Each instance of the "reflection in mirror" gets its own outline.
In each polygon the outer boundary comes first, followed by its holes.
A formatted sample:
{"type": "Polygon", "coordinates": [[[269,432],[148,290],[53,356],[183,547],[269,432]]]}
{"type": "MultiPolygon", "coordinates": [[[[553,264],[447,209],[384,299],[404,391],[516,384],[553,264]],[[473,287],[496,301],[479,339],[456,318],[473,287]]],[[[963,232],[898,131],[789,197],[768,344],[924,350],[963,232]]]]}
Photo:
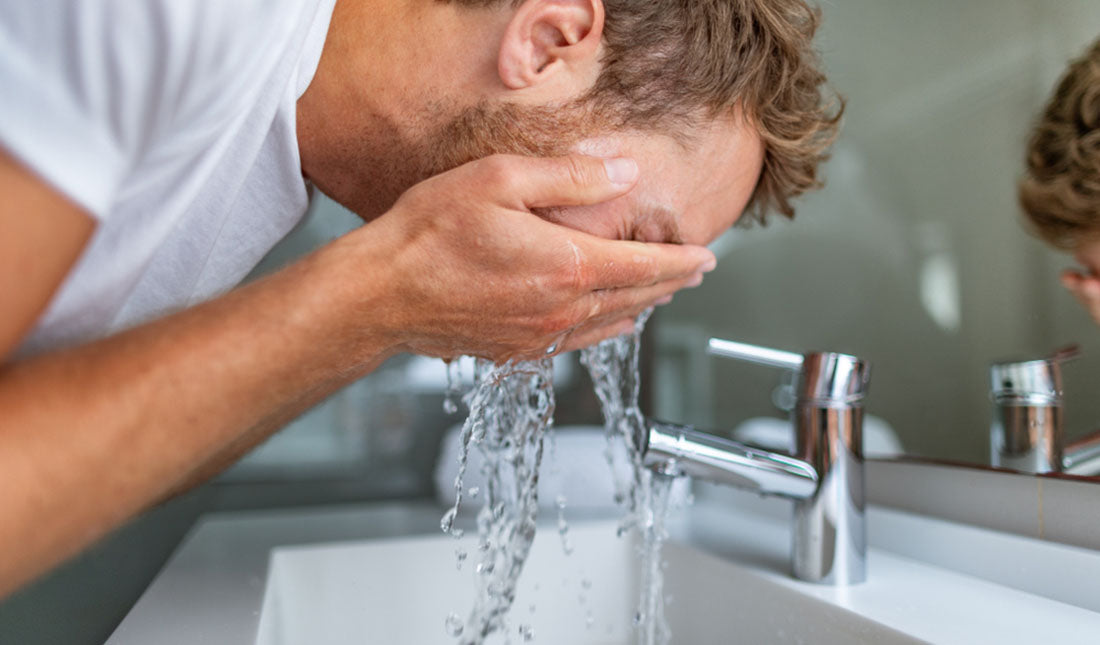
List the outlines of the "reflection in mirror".
{"type": "Polygon", "coordinates": [[[1100,4],[1092,0],[990,0],[883,3],[878,0],[835,0],[825,5],[822,53],[835,88],[849,100],[844,129],[825,172],[826,188],[803,199],[795,221],[729,231],[713,247],[720,259],[716,273],[700,288],[680,295],[655,318],[654,414],[707,427],[731,428],[741,439],[783,438],[790,385],[769,369],[716,360],[705,355],[707,337],[713,336],[800,352],[811,350],[845,352],[870,360],[874,370],[865,426],[869,456],[905,455],[989,465],[993,414],[990,368],[998,360],[1043,358],[1070,342],[1080,344],[1081,357],[1063,366],[1065,439],[1072,442],[1100,426],[1100,330],[1059,282],[1059,273],[1075,263],[1071,255],[1049,248],[1027,232],[1017,196],[1029,132],[1066,65],[1100,34],[1100,4]]]}

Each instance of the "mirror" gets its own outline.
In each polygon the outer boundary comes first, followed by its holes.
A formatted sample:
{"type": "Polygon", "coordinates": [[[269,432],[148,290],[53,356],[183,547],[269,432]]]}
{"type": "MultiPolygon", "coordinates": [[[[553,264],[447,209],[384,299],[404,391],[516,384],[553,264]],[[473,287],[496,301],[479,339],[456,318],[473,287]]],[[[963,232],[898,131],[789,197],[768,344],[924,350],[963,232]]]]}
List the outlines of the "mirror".
{"type": "Polygon", "coordinates": [[[680,294],[654,318],[654,414],[706,427],[767,434],[770,418],[782,418],[786,389],[778,372],[706,356],[703,351],[709,335],[793,351],[840,351],[864,357],[874,364],[864,435],[869,456],[903,455],[988,465],[991,412],[989,366],[998,359],[1043,357],[1071,341],[1080,344],[1082,356],[1064,367],[1066,440],[1100,429],[1100,331],[1058,282],[1059,270],[1074,265],[1070,256],[1049,249],[1026,232],[1015,196],[1030,128],[1068,62],[1100,35],[1100,4],[1093,0],[985,0],[884,3],[879,0],[834,0],[823,5],[824,23],[819,42],[833,87],[849,100],[843,132],[824,171],[826,188],[803,199],[795,221],[729,231],[714,246],[720,266],[700,288],[680,294]]]}

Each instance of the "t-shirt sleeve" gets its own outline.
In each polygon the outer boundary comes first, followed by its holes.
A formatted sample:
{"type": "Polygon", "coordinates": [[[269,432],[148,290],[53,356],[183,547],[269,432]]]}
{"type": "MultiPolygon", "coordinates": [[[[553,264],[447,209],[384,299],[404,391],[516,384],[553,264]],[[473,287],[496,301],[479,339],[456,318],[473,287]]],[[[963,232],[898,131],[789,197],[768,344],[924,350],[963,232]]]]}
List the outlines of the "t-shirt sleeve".
{"type": "Polygon", "coordinates": [[[137,158],[158,116],[158,101],[164,90],[158,86],[158,61],[163,61],[156,25],[155,6],[160,3],[127,3],[128,12],[111,0],[36,0],[0,3],[0,145],[39,176],[99,220],[108,216],[123,178],[137,158]]]}

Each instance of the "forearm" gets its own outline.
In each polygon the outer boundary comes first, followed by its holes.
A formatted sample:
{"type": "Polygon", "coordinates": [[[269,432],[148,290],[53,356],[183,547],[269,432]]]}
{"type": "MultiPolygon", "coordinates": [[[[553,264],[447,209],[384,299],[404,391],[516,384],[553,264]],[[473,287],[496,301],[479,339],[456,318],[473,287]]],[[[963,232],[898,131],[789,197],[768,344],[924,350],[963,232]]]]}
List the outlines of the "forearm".
{"type": "MultiPolygon", "coordinates": [[[[118,524],[181,485],[217,456],[254,442],[340,386],[373,369],[394,351],[392,339],[362,315],[384,299],[382,278],[369,282],[347,274],[339,242],[267,279],[200,306],[98,342],[0,368],[0,469],[5,479],[0,502],[0,596],[99,537],[118,524]]],[[[360,275],[372,275],[358,255],[360,275]]]]}

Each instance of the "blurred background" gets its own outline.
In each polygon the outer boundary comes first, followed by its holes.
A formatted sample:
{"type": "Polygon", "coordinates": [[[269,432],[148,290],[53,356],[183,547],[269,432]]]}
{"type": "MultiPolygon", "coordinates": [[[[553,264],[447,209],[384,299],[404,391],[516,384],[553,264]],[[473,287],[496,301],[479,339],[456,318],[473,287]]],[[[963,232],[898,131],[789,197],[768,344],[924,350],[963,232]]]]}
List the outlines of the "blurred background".
{"type": "MultiPolygon", "coordinates": [[[[1048,250],[1024,232],[1014,194],[1028,129],[1066,63],[1100,33],[1100,4],[1093,0],[926,0],[919,2],[832,0],[823,7],[825,21],[819,44],[835,88],[849,100],[844,131],[825,170],[827,188],[802,200],[795,223],[775,220],[769,226],[731,230],[714,245],[720,265],[704,284],[658,312],[648,327],[644,361],[645,407],[658,417],[728,431],[761,427],[785,414],[784,376],[773,371],[707,357],[702,350],[711,335],[795,351],[824,350],[857,354],[875,365],[868,411],[893,452],[959,461],[986,463],[990,414],[988,366],[994,359],[1041,357],[1068,342],[1080,343],[1085,355],[1066,367],[1066,424],[1071,437],[1100,427],[1100,333],[1056,280],[1071,259],[1048,250]]],[[[214,481],[143,515],[80,557],[0,604],[0,641],[7,643],[100,643],[110,634],[201,513],[348,502],[430,498],[442,436],[462,417],[443,412],[446,375],[442,362],[402,355],[298,420],[214,481]]],[[[264,274],[358,225],[358,218],[320,197],[305,222],[270,254],[255,274],[264,274]]],[[[558,362],[558,426],[601,423],[599,409],[584,371],[571,356],[558,362]]]]}
{"type": "Polygon", "coordinates": [[[657,414],[709,427],[735,428],[752,420],[781,414],[772,399],[782,379],[773,370],[702,356],[708,335],[796,351],[820,350],[853,353],[872,362],[874,371],[866,411],[899,440],[906,455],[988,464],[990,410],[989,364],[996,360],[1045,357],[1063,344],[1080,343],[1084,356],[1065,366],[1067,438],[1100,428],[1100,331],[1058,282],[1058,271],[1074,264],[1069,256],[1051,251],[1025,232],[1015,194],[1029,130],[1066,65],[1100,35],[1100,4],[1092,0],[930,0],[906,3],[875,0],[835,0],[823,5],[824,25],[819,42],[833,85],[848,101],[844,130],[825,169],[826,188],[803,199],[794,223],[776,219],[767,228],[732,229],[715,246],[720,266],[699,289],[684,293],[655,317],[657,414]]]}

